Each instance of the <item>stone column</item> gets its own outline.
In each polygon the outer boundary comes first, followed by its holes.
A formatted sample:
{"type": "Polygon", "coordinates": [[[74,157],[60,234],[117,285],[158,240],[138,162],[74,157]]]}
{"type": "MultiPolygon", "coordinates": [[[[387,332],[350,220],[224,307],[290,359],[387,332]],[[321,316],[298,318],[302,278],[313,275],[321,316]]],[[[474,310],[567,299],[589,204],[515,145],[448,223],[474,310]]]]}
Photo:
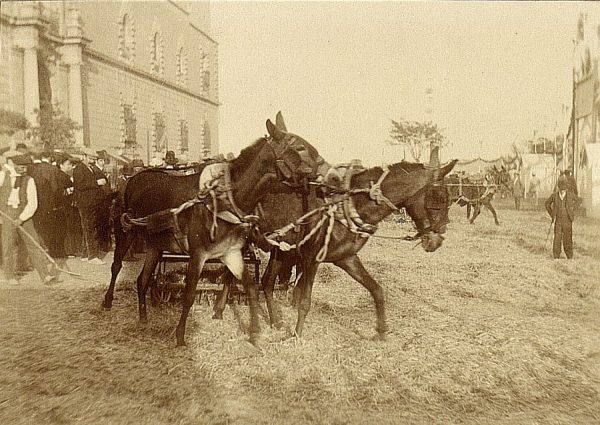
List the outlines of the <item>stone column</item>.
{"type": "Polygon", "coordinates": [[[24,114],[33,128],[39,126],[37,112],[39,109],[39,90],[37,50],[38,46],[38,29],[34,26],[20,26],[15,28],[15,46],[23,50],[23,96],[24,114]]]}
{"type": "MultiPolygon", "coordinates": [[[[81,74],[83,39],[82,29],[79,20],[79,11],[74,3],[70,5],[67,11],[66,22],[66,32],[67,36],[64,41],[61,51],[63,55],[62,60],[69,67],[68,76],[68,87],[69,117],[79,125],[83,127],[83,104],[81,74]]],[[[84,146],[83,133],[82,129],[75,133],[76,146],[84,146]]]]}
{"type": "Polygon", "coordinates": [[[40,24],[40,8],[38,2],[14,2],[12,11],[15,15],[16,19],[16,25],[14,31],[14,39],[15,47],[23,50],[23,96],[24,114],[33,128],[39,126],[37,112],[39,109],[39,88],[37,51],[39,43],[38,39],[39,35],[38,27],[40,24]]]}
{"type": "Polygon", "coordinates": [[[39,125],[38,120],[38,112],[40,107],[39,98],[38,62],[37,57],[37,51],[36,47],[32,47],[24,49],[24,78],[23,82],[24,88],[24,112],[32,127],[36,127],[39,125]]]}

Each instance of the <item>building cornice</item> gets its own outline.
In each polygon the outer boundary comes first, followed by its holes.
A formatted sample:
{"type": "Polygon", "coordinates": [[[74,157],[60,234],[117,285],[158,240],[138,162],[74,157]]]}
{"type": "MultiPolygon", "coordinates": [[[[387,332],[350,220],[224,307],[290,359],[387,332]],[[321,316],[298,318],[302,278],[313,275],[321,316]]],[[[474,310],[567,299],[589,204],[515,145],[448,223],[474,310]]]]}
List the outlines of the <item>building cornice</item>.
{"type": "Polygon", "coordinates": [[[168,0],[168,2],[182,12],[188,16],[191,14],[186,10],[180,5],[179,5],[173,0],[168,0]]]}
{"type": "Polygon", "coordinates": [[[93,49],[88,47],[83,50],[83,54],[115,67],[131,73],[173,90],[218,107],[220,104],[205,97],[200,94],[159,77],[112,58],[93,49]]]}
{"type": "Polygon", "coordinates": [[[189,25],[194,29],[201,34],[208,40],[212,43],[218,46],[218,42],[216,41],[198,27],[193,23],[190,22],[189,25]]]}

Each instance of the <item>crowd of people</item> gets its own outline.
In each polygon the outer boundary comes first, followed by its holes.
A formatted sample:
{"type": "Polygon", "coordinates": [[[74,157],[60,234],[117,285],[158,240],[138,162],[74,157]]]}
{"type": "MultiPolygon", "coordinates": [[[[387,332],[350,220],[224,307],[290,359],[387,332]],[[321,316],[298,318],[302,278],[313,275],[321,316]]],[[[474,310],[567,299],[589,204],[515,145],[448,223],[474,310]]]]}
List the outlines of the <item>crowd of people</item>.
{"type": "MultiPolygon", "coordinates": [[[[55,151],[30,152],[26,144],[20,143],[13,149],[5,150],[0,157],[0,187],[1,257],[2,271],[0,282],[19,284],[18,278],[26,272],[36,270],[44,284],[53,284],[59,281],[60,270],[70,271],[66,259],[78,257],[93,265],[105,264],[104,258],[112,247],[111,225],[110,220],[112,204],[127,178],[145,167],[139,158],[122,167],[117,178],[110,179],[104,168],[111,160],[106,152],[85,149],[77,156],[55,151]]],[[[163,165],[173,166],[174,156],[171,152],[163,165]]]]}
{"type": "MultiPolygon", "coordinates": [[[[111,158],[105,150],[97,151],[85,147],[76,155],[55,151],[31,152],[24,143],[19,143],[14,150],[5,148],[0,158],[0,189],[1,257],[2,271],[0,283],[19,284],[18,277],[29,271],[36,270],[43,282],[50,285],[58,282],[60,271],[70,271],[66,259],[75,257],[94,265],[103,265],[107,254],[112,248],[112,233],[111,212],[128,178],[145,168],[142,159],[135,159],[116,170],[114,166],[107,170],[111,158]]],[[[190,167],[180,162],[173,151],[168,151],[158,167],[167,170],[186,170],[190,167]]],[[[135,260],[134,254],[143,252],[143,241],[137,239],[125,260],[135,260]]],[[[222,159],[211,157],[210,161],[222,159]]]]}

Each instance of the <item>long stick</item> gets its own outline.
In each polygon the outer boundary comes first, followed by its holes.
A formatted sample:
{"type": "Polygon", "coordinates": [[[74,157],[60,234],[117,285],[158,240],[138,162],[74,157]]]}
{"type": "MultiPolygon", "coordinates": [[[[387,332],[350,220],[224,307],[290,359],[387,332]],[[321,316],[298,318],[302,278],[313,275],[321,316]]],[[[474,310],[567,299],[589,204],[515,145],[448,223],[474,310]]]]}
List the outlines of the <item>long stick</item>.
{"type": "Polygon", "coordinates": [[[56,268],[56,269],[60,271],[74,276],[80,277],[83,275],[67,270],[61,269],[55,261],[47,252],[30,233],[26,231],[23,227],[18,225],[16,221],[12,219],[9,215],[0,210],[0,215],[2,215],[5,220],[7,220],[22,231],[33,243],[35,247],[39,249],[46,257],[56,268]]]}
{"type": "Polygon", "coordinates": [[[546,248],[546,247],[549,237],[552,226],[553,222],[554,224],[554,220],[553,218],[550,224],[548,229],[547,234],[544,245],[544,252],[546,248]]]}

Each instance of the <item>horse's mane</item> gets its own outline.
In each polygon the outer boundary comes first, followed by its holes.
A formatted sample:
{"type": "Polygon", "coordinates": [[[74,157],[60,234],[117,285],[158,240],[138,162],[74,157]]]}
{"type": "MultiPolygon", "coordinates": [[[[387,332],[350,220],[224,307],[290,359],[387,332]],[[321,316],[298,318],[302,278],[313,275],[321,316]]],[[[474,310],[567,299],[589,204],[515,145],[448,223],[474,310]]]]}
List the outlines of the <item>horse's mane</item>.
{"type": "MultiPolygon", "coordinates": [[[[402,162],[395,163],[388,166],[390,171],[402,171],[408,174],[412,172],[426,169],[425,165],[419,163],[415,163],[404,161],[400,161],[402,162]]],[[[377,167],[370,168],[358,173],[358,175],[367,176],[371,179],[375,179],[375,175],[380,175],[383,171],[382,167],[376,166],[377,167]]]]}
{"type": "Polygon", "coordinates": [[[256,158],[261,149],[263,149],[264,145],[267,141],[263,136],[249,146],[241,150],[240,154],[231,163],[231,167],[230,171],[233,176],[238,172],[247,168],[256,158]]]}

